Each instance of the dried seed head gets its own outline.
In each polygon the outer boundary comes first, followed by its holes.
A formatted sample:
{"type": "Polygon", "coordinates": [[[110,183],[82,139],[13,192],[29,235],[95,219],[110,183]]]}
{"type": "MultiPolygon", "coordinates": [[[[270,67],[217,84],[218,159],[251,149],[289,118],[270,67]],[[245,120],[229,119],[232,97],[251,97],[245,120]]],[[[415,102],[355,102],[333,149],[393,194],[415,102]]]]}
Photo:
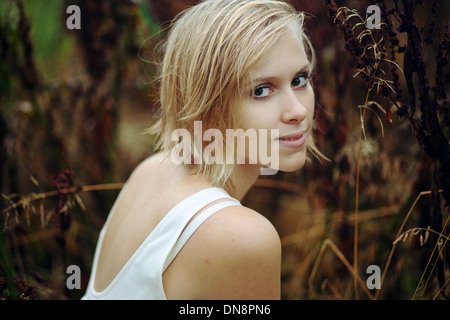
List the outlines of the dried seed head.
{"type": "Polygon", "coordinates": [[[430,228],[428,225],[427,231],[425,233],[425,238],[424,243],[426,243],[429,237],[429,232],[430,228]]]}

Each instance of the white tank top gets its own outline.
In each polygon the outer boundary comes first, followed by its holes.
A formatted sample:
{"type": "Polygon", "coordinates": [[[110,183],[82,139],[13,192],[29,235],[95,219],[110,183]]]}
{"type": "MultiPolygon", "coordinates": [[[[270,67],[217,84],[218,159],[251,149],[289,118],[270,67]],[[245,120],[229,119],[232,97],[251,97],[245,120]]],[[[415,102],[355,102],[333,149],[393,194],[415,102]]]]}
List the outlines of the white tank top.
{"type": "Polygon", "coordinates": [[[223,188],[207,188],[193,194],[180,202],[168,212],[138,248],[112,281],[102,292],[95,291],[94,287],[98,258],[106,227],[122,194],[124,187],[117,199],[105,224],[100,233],[93,261],[92,270],[86,293],[81,299],[86,300],[95,299],[118,300],[124,299],[137,300],[166,300],[162,279],[163,273],[198,227],[209,217],[216,212],[228,206],[241,205],[239,201],[231,197],[223,188]],[[194,220],[187,224],[200,209],[217,200],[226,198],[230,200],[220,202],[208,208],[196,216],[194,220]]]}

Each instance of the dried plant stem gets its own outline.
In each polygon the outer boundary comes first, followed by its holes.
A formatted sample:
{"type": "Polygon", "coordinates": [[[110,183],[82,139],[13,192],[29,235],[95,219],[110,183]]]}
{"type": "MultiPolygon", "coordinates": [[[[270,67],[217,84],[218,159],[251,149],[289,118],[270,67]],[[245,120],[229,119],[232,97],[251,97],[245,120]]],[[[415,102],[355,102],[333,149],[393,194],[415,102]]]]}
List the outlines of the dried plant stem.
{"type": "MultiPolygon", "coordinates": [[[[407,237],[410,232],[414,235],[418,234],[421,231],[425,231],[428,233],[433,233],[439,236],[439,238],[442,238],[446,240],[447,242],[450,238],[450,237],[444,235],[442,234],[444,233],[433,230],[428,227],[429,228],[425,228],[415,227],[417,228],[410,229],[406,231],[397,239],[396,239],[394,243],[397,243],[401,241],[401,240],[405,241],[407,237]]],[[[448,220],[448,218],[446,223],[447,225],[448,220]]],[[[445,229],[445,228],[446,227],[442,228],[445,229]]]]}
{"type": "Polygon", "coordinates": [[[341,294],[339,292],[335,285],[326,279],[325,279],[322,284],[322,288],[324,288],[328,287],[337,299],[338,300],[343,300],[343,298],[341,294]]]}
{"type": "MultiPolygon", "coordinates": [[[[407,221],[414,208],[421,196],[431,194],[431,191],[422,191],[416,198],[413,204],[407,214],[395,238],[396,239],[400,236],[407,221]]],[[[394,243],[392,248],[390,252],[385,266],[381,277],[380,284],[381,288],[383,288],[383,285],[387,271],[389,267],[394,251],[398,243],[394,243]]],[[[381,291],[381,289],[377,291],[375,295],[375,299],[377,299],[381,291]]]]}
{"type": "Polygon", "coordinates": [[[125,183],[112,183],[110,184],[104,184],[81,186],[73,187],[50,191],[42,193],[34,194],[31,195],[22,199],[8,207],[3,210],[2,213],[6,213],[21,206],[29,204],[30,202],[55,196],[63,194],[76,194],[80,192],[87,192],[104,190],[108,190],[121,189],[125,183]]]}
{"type": "MultiPolygon", "coordinates": [[[[395,238],[396,240],[402,234],[404,227],[418,201],[422,196],[431,194],[430,190],[426,191],[424,191],[420,193],[419,194],[416,198],[413,204],[409,210],[400,228],[399,229],[395,238]]],[[[383,284],[390,264],[397,244],[398,243],[394,242],[390,252],[385,266],[382,274],[380,284],[381,288],[383,288],[383,284]]],[[[377,299],[382,289],[378,290],[375,295],[375,299],[377,299]]]]}
{"type": "Polygon", "coordinates": [[[435,300],[439,294],[440,294],[450,281],[450,278],[449,278],[442,287],[441,287],[433,298],[432,300],[435,300]]]}
{"type": "Polygon", "coordinates": [[[364,119],[366,111],[368,106],[367,106],[369,99],[370,90],[371,89],[367,90],[363,111],[361,118],[360,131],[358,145],[357,165],[356,170],[356,180],[355,203],[355,213],[354,220],[355,218],[354,233],[354,254],[353,269],[355,270],[354,279],[354,285],[355,299],[358,299],[357,279],[358,261],[358,224],[359,190],[360,163],[360,158],[362,137],[364,133],[364,119]]]}
{"type": "MultiPolygon", "coordinates": [[[[439,237],[437,240],[429,259],[420,279],[413,295],[412,300],[414,300],[416,294],[431,262],[431,260],[434,255],[434,253],[438,247],[439,242],[441,238],[445,238],[445,242],[444,243],[441,248],[439,248],[438,250],[442,250],[445,246],[450,237],[442,235],[449,221],[450,217],[449,215],[442,229],[442,232],[440,233],[430,229],[428,231],[435,233],[439,235],[439,237]]],[[[423,288],[425,289],[425,288],[429,281],[436,265],[434,262],[432,270],[429,273],[428,277],[423,288]]],[[[440,254],[438,254],[435,259],[435,263],[439,258],[440,254]]],[[[438,293],[441,291],[440,289],[438,293]]]]}
{"type": "MultiPolygon", "coordinates": [[[[324,224],[319,224],[319,225],[284,236],[281,239],[281,243],[283,247],[299,244],[309,240],[310,241],[323,237],[324,231],[324,224]]],[[[399,206],[393,205],[394,206],[383,207],[372,209],[363,210],[358,212],[358,222],[360,223],[393,215],[398,212],[399,206]],[[382,210],[382,214],[378,212],[382,210]]],[[[330,222],[330,231],[334,231],[342,227],[342,211],[334,211],[329,215],[333,217],[330,222]]],[[[354,216],[349,214],[346,221],[350,224],[354,224],[354,216]]],[[[320,216],[324,214],[320,212],[315,212],[315,215],[320,216]]]]}
{"type": "Polygon", "coordinates": [[[375,299],[368,289],[365,282],[359,277],[356,271],[352,266],[345,256],[336,246],[330,239],[326,239],[322,245],[310,276],[309,281],[309,287],[311,291],[313,286],[313,281],[319,265],[324,253],[326,248],[330,247],[331,249],[342,262],[345,266],[353,275],[356,280],[367,295],[371,300],[375,299]]]}
{"type": "Polygon", "coordinates": [[[299,289],[304,276],[305,276],[313,261],[314,261],[315,255],[313,250],[311,250],[302,261],[302,262],[294,272],[292,277],[289,285],[287,291],[289,292],[289,296],[293,296],[295,294],[299,292],[299,289]]]}

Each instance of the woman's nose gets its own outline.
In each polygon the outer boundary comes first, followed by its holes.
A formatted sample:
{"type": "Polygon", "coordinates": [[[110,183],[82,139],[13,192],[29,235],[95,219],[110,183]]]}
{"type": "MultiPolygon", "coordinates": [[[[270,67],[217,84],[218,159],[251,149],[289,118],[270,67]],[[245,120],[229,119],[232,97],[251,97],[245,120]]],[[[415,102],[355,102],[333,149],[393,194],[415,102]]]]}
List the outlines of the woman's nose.
{"type": "Polygon", "coordinates": [[[284,106],[283,107],[282,121],[286,123],[300,123],[306,118],[307,114],[307,108],[291,88],[286,94],[286,96],[283,102],[284,106]]]}

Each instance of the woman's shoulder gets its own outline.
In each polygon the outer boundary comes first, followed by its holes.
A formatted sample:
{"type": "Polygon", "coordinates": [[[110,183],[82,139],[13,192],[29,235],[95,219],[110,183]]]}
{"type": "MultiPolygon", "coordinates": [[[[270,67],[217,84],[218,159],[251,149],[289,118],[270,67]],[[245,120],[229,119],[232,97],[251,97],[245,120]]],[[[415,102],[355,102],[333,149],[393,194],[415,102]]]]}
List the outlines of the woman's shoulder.
{"type": "Polygon", "coordinates": [[[216,252],[221,252],[221,256],[216,256],[220,259],[227,259],[231,264],[235,264],[234,258],[240,257],[243,267],[256,266],[260,263],[275,258],[280,255],[281,249],[281,245],[280,238],[277,231],[271,222],[264,216],[252,209],[242,206],[230,206],[217,213],[207,220],[200,232],[200,236],[204,237],[205,243],[211,253],[216,252]]]}
{"type": "Polygon", "coordinates": [[[274,261],[279,262],[278,258],[281,252],[281,245],[280,238],[277,231],[271,222],[261,214],[254,210],[243,206],[230,206],[217,213],[207,220],[199,231],[199,237],[202,237],[210,253],[216,252],[220,252],[220,255],[215,255],[218,260],[223,259],[227,261],[232,265],[237,263],[236,267],[241,266],[247,269],[253,266],[257,267],[261,264],[271,263],[274,261]],[[237,257],[241,261],[234,261],[237,257]]]}
{"type": "Polygon", "coordinates": [[[131,177],[137,177],[154,173],[158,171],[161,172],[161,167],[166,165],[164,160],[165,160],[164,156],[160,153],[157,153],[150,156],[143,160],[136,166],[131,174],[131,177]],[[156,170],[159,168],[160,170],[156,170]]]}
{"type": "Polygon", "coordinates": [[[141,161],[132,171],[128,179],[128,185],[133,185],[136,187],[142,187],[148,190],[159,191],[165,186],[169,186],[172,181],[179,175],[179,169],[171,164],[170,160],[162,153],[156,153],[141,161]]]}
{"type": "Polygon", "coordinates": [[[279,244],[279,237],[277,232],[273,225],[266,217],[254,210],[244,206],[231,206],[223,209],[205,222],[203,227],[204,233],[213,233],[222,239],[221,240],[241,241],[247,243],[251,243],[255,245],[265,245],[273,243],[279,244]]]}
{"type": "Polygon", "coordinates": [[[195,298],[226,299],[279,299],[280,291],[280,278],[281,248],[280,239],[276,230],[269,220],[254,210],[241,206],[231,206],[221,210],[206,220],[188,242],[186,247],[181,252],[188,256],[184,266],[191,270],[190,278],[194,279],[191,288],[195,288],[195,298]]]}

